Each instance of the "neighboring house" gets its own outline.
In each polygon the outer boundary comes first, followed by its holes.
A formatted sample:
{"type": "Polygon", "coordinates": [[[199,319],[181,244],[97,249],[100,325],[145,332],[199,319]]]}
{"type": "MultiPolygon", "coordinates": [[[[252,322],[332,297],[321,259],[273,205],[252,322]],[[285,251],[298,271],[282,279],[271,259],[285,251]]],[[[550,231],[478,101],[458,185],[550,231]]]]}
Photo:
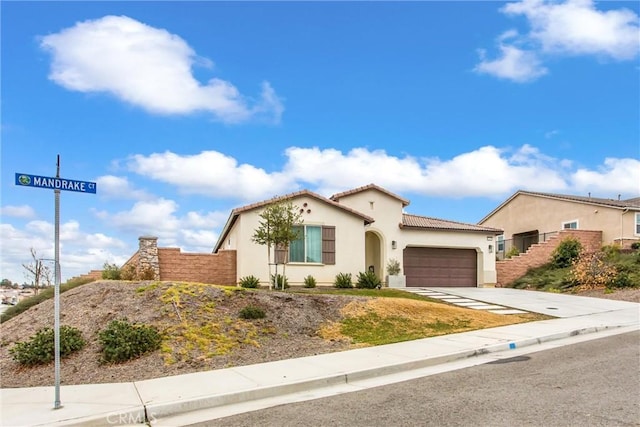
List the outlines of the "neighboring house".
{"type": "Polygon", "coordinates": [[[640,197],[626,200],[619,200],[525,191],[518,191],[482,219],[478,224],[484,226],[500,228],[504,230],[504,234],[498,237],[498,256],[501,257],[514,246],[522,254],[533,244],[545,241],[560,230],[567,229],[602,231],[602,244],[621,244],[627,248],[632,242],[640,240],[640,197]]]}
{"type": "Polygon", "coordinates": [[[503,231],[490,227],[406,214],[402,210],[409,205],[409,201],[378,186],[372,184],[326,198],[307,190],[233,209],[212,252],[234,249],[237,253],[237,279],[251,275],[268,284],[267,248],[253,242],[252,237],[259,225],[260,215],[264,208],[274,201],[291,200],[302,215],[301,238],[291,244],[285,273],[290,284],[302,284],[306,275],[312,275],[320,285],[331,285],[338,273],[351,273],[355,282],[358,273],[371,269],[384,281],[388,261],[393,258],[399,261],[408,286],[482,286],[496,284],[495,253],[495,237],[503,231]]]}

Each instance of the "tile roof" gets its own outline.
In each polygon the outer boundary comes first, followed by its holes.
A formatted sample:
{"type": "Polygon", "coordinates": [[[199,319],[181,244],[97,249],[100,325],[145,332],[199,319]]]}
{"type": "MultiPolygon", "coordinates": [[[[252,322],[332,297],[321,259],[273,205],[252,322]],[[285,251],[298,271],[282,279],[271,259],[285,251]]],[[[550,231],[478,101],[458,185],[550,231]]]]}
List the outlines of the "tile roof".
{"type": "Polygon", "coordinates": [[[636,207],[640,208],[640,197],[623,200],[600,198],[585,196],[568,195],[560,194],[525,191],[520,190],[518,194],[527,194],[537,196],[552,198],[564,200],[603,205],[622,208],[636,207]]]}
{"type": "Polygon", "coordinates": [[[337,202],[340,198],[351,195],[359,193],[370,189],[374,189],[385,194],[402,202],[403,206],[406,206],[410,204],[410,201],[381,187],[373,183],[368,185],[360,187],[332,195],[330,199],[337,202]]]}
{"type": "Polygon", "coordinates": [[[311,197],[317,199],[330,205],[362,218],[366,223],[370,223],[374,222],[374,219],[357,211],[346,206],[342,205],[335,201],[326,198],[318,194],[308,190],[303,190],[296,192],[281,196],[277,196],[273,198],[234,209],[231,214],[233,215],[248,211],[265,206],[275,202],[288,200],[303,196],[311,197]]]}
{"type": "Polygon", "coordinates": [[[232,210],[228,219],[221,233],[219,238],[214,247],[213,253],[216,253],[221,246],[230,230],[240,214],[246,212],[263,207],[275,202],[288,200],[303,196],[311,197],[328,204],[348,213],[362,218],[366,224],[374,223],[374,219],[346,206],[342,205],[335,201],[326,198],[318,194],[308,190],[302,190],[297,192],[275,197],[262,201],[236,208],[232,210]]]}
{"type": "Polygon", "coordinates": [[[502,233],[502,230],[490,227],[478,226],[480,225],[452,221],[429,217],[407,214],[403,214],[401,227],[441,230],[469,231],[476,232],[502,233]]]}

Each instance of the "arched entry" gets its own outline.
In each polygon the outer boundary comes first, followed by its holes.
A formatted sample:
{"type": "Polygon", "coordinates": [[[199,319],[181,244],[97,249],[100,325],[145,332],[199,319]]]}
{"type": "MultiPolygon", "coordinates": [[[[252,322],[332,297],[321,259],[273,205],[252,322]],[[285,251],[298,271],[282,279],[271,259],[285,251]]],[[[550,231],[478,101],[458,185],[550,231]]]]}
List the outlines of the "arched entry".
{"type": "Polygon", "coordinates": [[[372,266],[375,273],[381,280],[383,279],[382,250],[382,244],[380,235],[373,231],[367,231],[365,234],[365,265],[368,270],[372,266]]]}

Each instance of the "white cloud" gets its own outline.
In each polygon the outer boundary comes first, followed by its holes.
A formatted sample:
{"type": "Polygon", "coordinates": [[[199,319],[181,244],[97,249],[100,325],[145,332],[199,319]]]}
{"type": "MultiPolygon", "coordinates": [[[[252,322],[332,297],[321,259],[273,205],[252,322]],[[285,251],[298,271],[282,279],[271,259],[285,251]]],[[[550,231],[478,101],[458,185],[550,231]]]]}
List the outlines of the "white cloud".
{"type": "Polygon", "coordinates": [[[581,168],[574,172],[571,177],[572,186],[582,193],[588,192],[615,195],[620,194],[626,194],[636,198],[640,193],[640,160],[628,158],[627,159],[607,158],[602,166],[595,170],[590,170],[581,168]]]}
{"type": "Polygon", "coordinates": [[[198,57],[194,51],[182,38],[163,29],[155,28],[125,16],[106,16],[99,19],[80,22],[57,33],[42,37],[41,47],[54,55],[49,78],[67,89],[82,92],[101,92],[110,94],[123,101],[157,114],[187,114],[199,111],[208,111],[221,121],[235,123],[257,118],[265,118],[273,122],[279,122],[283,109],[282,102],[267,82],[262,84],[261,98],[252,104],[231,82],[212,77],[206,84],[201,84],[192,74],[193,65],[212,66],[211,60],[198,57]]]}
{"type": "Polygon", "coordinates": [[[499,57],[488,61],[485,50],[479,49],[480,63],[475,66],[474,71],[522,83],[534,80],[548,73],[547,69],[543,64],[543,57],[570,55],[589,55],[623,61],[635,59],[640,51],[640,20],[634,12],[626,8],[604,11],[598,11],[592,0],[568,0],[564,2],[537,0],[523,0],[507,4],[499,10],[509,16],[525,15],[531,30],[527,35],[520,35],[516,30],[508,30],[498,37],[499,57]]]}
{"type": "Polygon", "coordinates": [[[539,191],[550,189],[564,189],[565,185],[560,172],[554,170],[555,162],[541,155],[535,148],[525,145],[510,156],[507,151],[488,146],[460,155],[448,160],[432,159],[419,160],[409,156],[402,158],[391,156],[381,150],[371,151],[361,148],[352,150],[345,154],[334,149],[322,150],[315,148],[291,148],[286,152],[290,160],[284,169],[298,180],[315,184],[324,195],[374,182],[384,187],[400,193],[408,192],[426,195],[450,197],[485,196],[501,195],[516,188],[528,187],[534,183],[539,191]]]}
{"type": "MultiPolygon", "coordinates": [[[[305,188],[327,195],[373,182],[396,192],[448,197],[501,197],[518,189],[554,192],[571,192],[574,186],[581,192],[580,181],[572,178],[573,174],[584,176],[601,173],[600,169],[611,171],[607,174],[608,186],[629,189],[629,183],[624,179],[633,163],[632,159],[607,159],[604,166],[597,171],[575,171],[571,160],[554,158],[541,153],[538,148],[527,144],[515,149],[486,146],[446,159],[432,158],[420,159],[410,156],[399,157],[390,155],[385,151],[356,148],[346,152],[334,149],[291,147],[284,152],[287,159],[282,169],[270,173],[247,164],[239,165],[235,159],[213,151],[183,156],[169,152],[147,156],[134,156],[131,169],[152,179],[172,184],[182,191],[220,198],[229,198],[247,202],[253,202],[305,188]]],[[[177,223],[190,228],[213,228],[214,223],[221,224],[228,213],[209,215],[190,213],[180,218],[176,217],[177,207],[173,201],[162,200],[154,202],[139,203],[130,211],[124,212],[111,219],[117,224],[124,221],[138,229],[164,223],[174,229],[177,223]]]]}
{"type": "Polygon", "coordinates": [[[199,194],[216,197],[227,197],[254,200],[261,197],[267,192],[276,194],[290,188],[292,183],[281,173],[269,173],[264,170],[248,164],[238,164],[236,159],[216,151],[205,151],[195,155],[179,155],[168,151],[164,153],[155,153],[148,156],[136,155],[130,158],[128,164],[129,170],[149,178],[175,185],[183,192],[193,194],[199,194]]]}
{"type": "Polygon", "coordinates": [[[159,246],[175,246],[180,247],[187,251],[196,251],[211,252],[218,236],[213,230],[219,229],[223,226],[228,216],[229,212],[213,212],[203,213],[191,211],[182,216],[178,215],[179,207],[175,201],[161,198],[156,200],[148,201],[140,201],[134,204],[131,209],[115,213],[99,212],[99,218],[122,231],[134,236],[149,235],[158,237],[159,246]]]}
{"type": "Polygon", "coordinates": [[[569,0],[563,3],[551,2],[545,2],[538,0],[524,0],[519,2],[509,3],[503,7],[502,11],[508,15],[522,15],[526,16],[531,26],[530,37],[541,44],[543,50],[553,53],[564,53],[574,55],[602,55],[618,60],[629,60],[635,58],[640,50],[640,31],[638,15],[628,9],[620,9],[604,11],[596,10],[594,2],[590,0],[569,0]]]}
{"type": "Polygon", "coordinates": [[[15,217],[19,218],[23,218],[27,219],[35,217],[35,212],[31,206],[26,205],[14,206],[8,205],[6,206],[0,207],[0,215],[3,216],[15,217]]]}
{"type": "MultiPolygon", "coordinates": [[[[71,277],[86,273],[90,270],[101,268],[105,261],[115,262],[119,264],[123,263],[133,252],[125,243],[118,239],[101,233],[88,233],[81,231],[78,221],[69,221],[60,225],[60,251],[61,275],[63,281],[71,277]]],[[[38,257],[49,260],[54,259],[54,224],[44,221],[30,221],[22,230],[10,224],[0,224],[0,239],[4,242],[11,242],[11,245],[3,245],[0,260],[0,268],[3,277],[21,283],[27,279],[23,265],[32,261],[30,249],[35,249],[38,257]]]]}
{"type": "Polygon", "coordinates": [[[152,196],[143,190],[136,189],[131,185],[126,177],[122,177],[111,175],[105,175],[97,178],[96,181],[100,190],[99,192],[100,196],[110,199],[128,199],[143,200],[152,198],[152,196]]]}
{"type": "Polygon", "coordinates": [[[556,129],[552,130],[547,132],[545,132],[544,136],[546,139],[550,139],[556,136],[560,133],[560,131],[556,129]]]}
{"type": "Polygon", "coordinates": [[[534,52],[523,50],[519,48],[502,43],[499,47],[501,54],[499,58],[492,60],[487,60],[485,50],[479,50],[480,61],[473,70],[479,73],[492,75],[499,78],[510,80],[521,83],[532,81],[548,73],[548,72],[534,52]]]}

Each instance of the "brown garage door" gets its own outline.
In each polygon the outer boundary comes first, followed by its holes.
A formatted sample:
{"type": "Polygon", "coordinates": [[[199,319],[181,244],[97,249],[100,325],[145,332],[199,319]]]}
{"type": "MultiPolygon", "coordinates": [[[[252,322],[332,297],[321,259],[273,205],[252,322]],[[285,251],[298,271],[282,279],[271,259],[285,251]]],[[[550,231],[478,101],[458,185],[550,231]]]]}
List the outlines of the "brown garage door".
{"type": "Polygon", "coordinates": [[[416,287],[426,286],[441,287],[477,287],[477,252],[473,249],[456,249],[440,248],[408,247],[403,250],[404,271],[406,278],[406,285],[416,287]]]}

